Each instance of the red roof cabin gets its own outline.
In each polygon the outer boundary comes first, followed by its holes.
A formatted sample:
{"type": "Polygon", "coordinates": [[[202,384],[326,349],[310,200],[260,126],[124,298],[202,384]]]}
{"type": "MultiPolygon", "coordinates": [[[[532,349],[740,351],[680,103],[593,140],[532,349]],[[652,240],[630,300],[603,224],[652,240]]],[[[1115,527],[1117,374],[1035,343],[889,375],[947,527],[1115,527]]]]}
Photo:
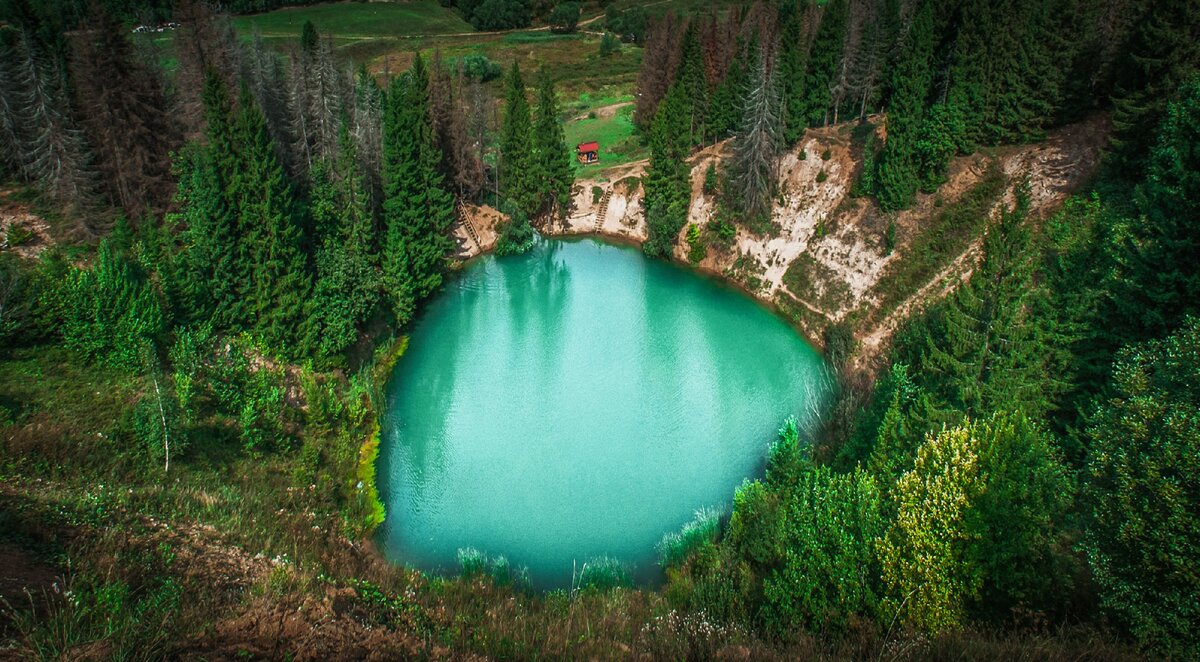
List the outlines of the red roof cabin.
{"type": "Polygon", "coordinates": [[[580,164],[589,164],[598,162],[599,158],[599,143],[595,141],[590,142],[577,144],[577,158],[580,164]]]}

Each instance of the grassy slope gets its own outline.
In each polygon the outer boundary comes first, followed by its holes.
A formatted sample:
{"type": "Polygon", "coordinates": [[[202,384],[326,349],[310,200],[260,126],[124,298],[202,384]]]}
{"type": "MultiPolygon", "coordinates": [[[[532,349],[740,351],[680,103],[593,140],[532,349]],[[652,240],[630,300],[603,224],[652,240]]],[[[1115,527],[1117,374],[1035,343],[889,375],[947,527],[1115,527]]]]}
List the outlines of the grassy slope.
{"type": "Polygon", "coordinates": [[[264,38],[298,38],[305,21],[312,21],[321,33],[334,35],[339,40],[352,40],[468,32],[473,29],[457,12],[441,6],[437,0],[412,0],[402,3],[374,2],[370,3],[344,2],[283,9],[266,13],[234,17],[234,24],[238,31],[249,35],[256,27],[264,38]]]}

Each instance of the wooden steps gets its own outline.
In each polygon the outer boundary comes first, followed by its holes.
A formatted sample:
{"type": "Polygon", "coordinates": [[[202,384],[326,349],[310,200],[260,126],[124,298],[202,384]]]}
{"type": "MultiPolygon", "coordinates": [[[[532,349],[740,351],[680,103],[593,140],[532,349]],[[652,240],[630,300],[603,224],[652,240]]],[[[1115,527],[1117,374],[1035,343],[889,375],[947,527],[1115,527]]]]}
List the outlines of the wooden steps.
{"type": "Polygon", "coordinates": [[[610,188],[604,192],[599,205],[594,226],[594,232],[599,233],[602,229],[608,209],[609,202],[612,196],[612,189],[610,188]]]}
{"type": "Polygon", "coordinates": [[[464,226],[469,236],[476,246],[481,253],[483,250],[482,244],[476,231],[466,211],[465,206],[459,200],[456,204],[456,210],[459,222],[464,226]]]}

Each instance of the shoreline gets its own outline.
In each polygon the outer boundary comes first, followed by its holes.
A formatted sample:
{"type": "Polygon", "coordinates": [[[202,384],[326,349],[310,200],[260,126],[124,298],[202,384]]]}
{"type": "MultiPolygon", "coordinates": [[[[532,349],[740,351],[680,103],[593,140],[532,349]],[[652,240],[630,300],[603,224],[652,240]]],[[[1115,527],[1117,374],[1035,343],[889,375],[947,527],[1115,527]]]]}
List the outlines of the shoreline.
{"type": "MultiPolygon", "coordinates": [[[[743,283],[713,268],[681,260],[673,253],[663,262],[714,281],[721,286],[734,290],[753,301],[781,320],[807,343],[819,352],[824,359],[828,358],[825,354],[826,347],[823,339],[814,337],[798,321],[787,314],[774,298],[765,297],[749,288],[743,283]]],[[[541,239],[568,240],[597,240],[613,245],[641,250],[644,240],[629,234],[590,230],[579,232],[546,232],[535,229],[541,239]]],[[[459,260],[452,270],[457,271],[465,268],[474,261],[487,256],[494,255],[495,251],[493,246],[474,253],[465,258],[459,260]]]]}

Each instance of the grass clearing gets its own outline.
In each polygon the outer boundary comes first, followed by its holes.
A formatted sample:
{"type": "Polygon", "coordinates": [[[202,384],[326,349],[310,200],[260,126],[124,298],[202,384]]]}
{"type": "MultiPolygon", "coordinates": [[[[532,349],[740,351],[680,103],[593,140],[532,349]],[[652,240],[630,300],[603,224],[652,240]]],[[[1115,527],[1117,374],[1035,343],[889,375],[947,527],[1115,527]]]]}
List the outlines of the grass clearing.
{"type": "Polygon", "coordinates": [[[336,40],[355,40],[469,32],[474,29],[453,10],[442,6],[437,0],[411,0],[403,3],[361,2],[342,2],[281,9],[265,13],[233,17],[233,22],[240,34],[250,35],[256,27],[264,38],[298,39],[305,21],[312,21],[322,35],[332,35],[336,40]]]}
{"type": "MultiPolygon", "coordinates": [[[[616,109],[611,115],[602,116],[598,112],[594,118],[587,115],[588,110],[581,114],[583,119],[572,119],[565,124],[565,135],[568,146],[573,147],[582,142],[596,141],[600,142],[600,160],[598,164],[586,165],[576,164],[576,177],[581,178],[593,178],[608,168],[645,158],[647,154],[646,148],[642,145],[633,122],[633,114],[634,106],[630,104],[616,109]]],[[[600,108],[605,106],[594,106],[600,108]]]]}

